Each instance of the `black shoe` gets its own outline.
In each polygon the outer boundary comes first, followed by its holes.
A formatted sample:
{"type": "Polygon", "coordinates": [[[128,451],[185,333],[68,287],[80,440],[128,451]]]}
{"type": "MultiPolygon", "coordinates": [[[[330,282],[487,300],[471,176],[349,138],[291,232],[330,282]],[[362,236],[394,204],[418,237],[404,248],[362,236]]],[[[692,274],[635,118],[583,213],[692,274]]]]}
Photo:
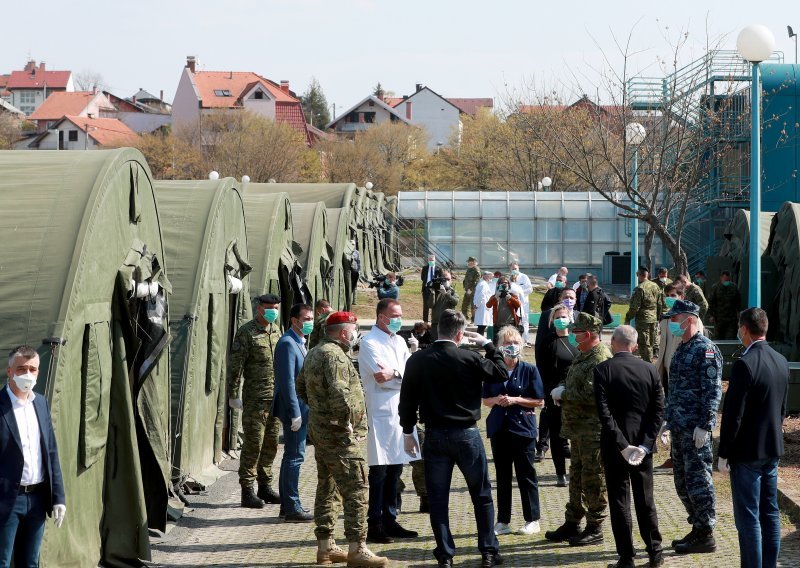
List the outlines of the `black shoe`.
{"type": "Polygon", "coordinates": [[[442,559],[439,559],[438,562],[437,566],[440,567],[447,567],[452,568],[453,566],[453,562],[452,558],[446,558],[442,559]]]}
{"type": "Polygon", "coordinates": [[[242,487],[241,494],[241,506],[245,508],[249,508],[260,509],[264,507],[264,503],[253,491],[252,487],[242,487]]]}
{"type": "Polygon", "coordinates": [[[567,459],[571,459],[571,450],[569,447],[565,449],[564,453],[564,457],[567,459]]]}
{"type": "Polygon", "coordinates": [[[650,554],[648,568],[656,568],[660,567],[664,565],[663,554],[661,551],[651,555],[650,554]]]}
{"type": "Polygon", "coordinates": [[[285,517],[286,516],[285,511],[283,505],[281,505],[279,512],[279,519],[283,520],[285,517]]]}
{"type": "Polygon", "coordinates": [[[587,546],[597,544],[603,542],[603,534],[599,525],[587,525],[586,527],[580,535],[576,535],[569,539],[569,546],[587,546]]]}
{"type": "Polygon", "coordinates": [[[398,492],[396,496],[396,510],[399,514],[402,510],[402,494],[398,492]]]}
{"type": "Polygon", "coordinates": [[[537,450],[535,453],[533,462],[534,461],[535,463],[539,463],[543,461],[546,453],[546,450],[537,450]]]}
{"type": "Polygon", "coordinates": [[[695,536],[688,540],[675,546],[674,549],[677,554],[704,553],[712,553],[716,551],[716,545],[712,529],[702,530],[695,531],[695,536]]]}
{"type": "Polygon", "coordinates": [[[482,553],[482,557],[481,568],[491,568],[503,564],[504,561],[502,557],[499,553],[482,553]]]}
{"type": "Polygon", "coordinates": [[[619,558],[618,562],[608,565],[608,568],[635,568],[635,564],[632,558],[619,558]]]}
{"type": "Polygon", "coordinates": [[[580,534],[580,533],[577,523],[566,522],[554,531],[548,531],[544,534],[546,539],[555,542],[562,542],[567,541],[571,538],[580,534]]]}
{"type": "Polygon", "coordinates": [[[291,523],[306,523],[310,522],[314,520],[314,516],[307,512],[301,511],[290,513],[285,515],[284,522],[291,523]]]}
{"type": "Polygon", "coordinates": [[[420,498],[420,503],[419,512],[422,513],[429,513],[430,511],[430,507],[429,503],[428,498],[427,496],[423,496],[421,497],[420,498]]]}
{"type": "Polygon", "coordinates": [[[690,532],[680,539],[676,539],[671,542],[673,548],[680,544],[682,544],[688,541],[693,538],[697,530],[693,527],[690,532]]]}
{"type": "Polygon", "coordinates": [[[258,488],[257,495],[264,503],[271,504],[279,504],[281,503],[279,494],[273,490],[271,486],[267,485],[263,485],[259,484],[258,488]]]}
{"type": "Polygon", "coordinates": [[[399,524],[400,523],[395,522],[384,527],[384,533],[390,537],[403,539],[404,538],[414,538],[418,537],[418,532],[406,529],[399,524]]]}
{"type": "Polygon", "coordinates": [[[566,474],[560,474],[562,475],[557,475],[557,481],[556,486],[559,487],[567,487],[568,483],[566,474]]]}
{"type": "Polygon", "coordinates": [[[367,543],[378,544],[389,544],[394,541],[384,530],[382,526],[373,526],[368,528],[367,537],[366,539],[367,543]]]}

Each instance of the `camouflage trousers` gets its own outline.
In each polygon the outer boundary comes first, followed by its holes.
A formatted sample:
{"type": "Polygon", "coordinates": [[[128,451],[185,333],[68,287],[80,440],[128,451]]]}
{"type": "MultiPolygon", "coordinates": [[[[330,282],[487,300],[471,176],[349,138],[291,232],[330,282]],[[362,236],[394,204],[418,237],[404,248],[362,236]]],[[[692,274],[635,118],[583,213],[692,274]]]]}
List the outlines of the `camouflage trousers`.
{"type": "Polygon", "coordinates": [[[684,430],[672,429],[671,434],[671,453],[674,469],[674,480],[676,491],[688,514],[687,522],[697,529],[711,529],[716,525],[715,505],[715,494],[712,476],[712,442],[710,438],[702,448],[698,449],[694,446],[693,435],[693,430],[684,430]]]}
{"type": "Polygon", "coordinates": [[[658,352],[659,334],[658,323],[643,323],[635,325],[638,335],[638,353],[643,361],[652,362],[655,356],[658,352]]]}
{"type": "Polygon", "coordinates": [[[474,292],[468,293],[464,292],[461,308],[461,312],[465,317],[468,323],[471,321],[474,316],[474,307],[473,303],[474,297],[474,292]]]}
{"type": "Polygon", "coordinates": [[[569,500],[566,506],[565,521],[579,524],[585,515],[588,525],[600,525],[607,515],[607,497],[604,473],[599,440],[582,440],[578,438],[570,438],[571,456],[569,471],[569,500]]]}
{"type": "Polygon", "coordinates": [[[325,447],[325,441],[315,440],[315,456],[318,478],[314,509],[315,534],[318,541],[333,537],[334,527],[339,515],[340,505],[343,501],[345,536],[348,542],[358,542],[366,540],[367,528],[368,494],[367,467],[364,458],[344,457],[335,448],[325,447]]]}
{"type": "MultiPolygon", "coordinates": [[[[410,463],[412,471],[412,480],[416,495],[421,498],[427,497],[427,490],[425,481],[424,464],[424,459],[420,459],[410,463]]],[[[417,426],[417,433],[420,444],[420,448],[424,447],[424,430],[419,423],[417,426]]],[[[398,480],[398,493],[402,493],[406,487],[402,477],[398,480]]]]}
{"type": "Polygon", "coordinates": [[[255,480],[259,485],[270,486],[273,478],[272,467],[277,453],[281,424],[277,418],[270,416],[269,411],[272,401],[268,400],[255,407],[245,406],[242,413],[242,421],[243,439],[241,451],[239,472],[240,484],[244,487],[253,487],[255,480]]]}

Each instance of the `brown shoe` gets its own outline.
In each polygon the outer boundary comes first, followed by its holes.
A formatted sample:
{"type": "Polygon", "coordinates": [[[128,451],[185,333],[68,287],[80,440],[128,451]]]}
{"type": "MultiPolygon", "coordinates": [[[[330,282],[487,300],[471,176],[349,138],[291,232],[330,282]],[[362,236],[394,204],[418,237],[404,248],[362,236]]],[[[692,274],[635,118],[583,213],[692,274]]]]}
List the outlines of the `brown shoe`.
{"type": "Polygon", "coordinates": [[[317,550],[317,556],[316,565],[328,565],[347,562],[348,556],[346,552],[336,545],[334,540],[330,538],[327,551],[323,551],[317,550]]]}
{"type": "Polygon", "coordinates": [[[380,568],[386,566],[388,563],[388,558],[378,556],[368,549],[365,542],[361,542],[356,552],[347,554],[347,568],[380,568]]]}

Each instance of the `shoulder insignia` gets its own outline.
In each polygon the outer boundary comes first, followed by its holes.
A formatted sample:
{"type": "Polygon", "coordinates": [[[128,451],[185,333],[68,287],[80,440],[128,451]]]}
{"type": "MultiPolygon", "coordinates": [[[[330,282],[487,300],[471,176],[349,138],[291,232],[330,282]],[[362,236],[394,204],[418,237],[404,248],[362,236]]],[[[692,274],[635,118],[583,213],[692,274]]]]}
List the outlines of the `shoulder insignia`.
{"type": "Polygon", "coordinates": [[[232,345],[232,351],[238,351],[241,347],[241,342],[237,339],[236,341],[235,339],[232,345]]]}
{"type": "Polygon", "coordinates": [[[715,357],[715,352],[713,348],[707,348],[705,351],[705,358],[708,359],[714,359],[715,357]]]}

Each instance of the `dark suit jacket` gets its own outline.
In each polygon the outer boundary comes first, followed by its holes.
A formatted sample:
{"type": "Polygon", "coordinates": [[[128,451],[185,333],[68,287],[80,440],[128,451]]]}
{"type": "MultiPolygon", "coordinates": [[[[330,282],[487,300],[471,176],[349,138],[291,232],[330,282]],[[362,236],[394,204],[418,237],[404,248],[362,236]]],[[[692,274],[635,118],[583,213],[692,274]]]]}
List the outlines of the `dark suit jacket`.
{"type": "Polygon", "coordinates": [[[580,311],[594,316],[602,320],[604,319],[605,303],[603,300],[603,291],[599,286],[591,290],[589,290],[581,310],[580,311]]]}
{"type": "Polygon", "coordinates": [[[283,422],[288,424],[294,418],[299,416],[303,418],[303,422],[307,424],[308,414],[308,408],[306,404],[297,398],[295,387],[296,378],[302,368],[305,357],[302,351],[298,336],[290,329],[278,341],[275,348],[274,360],[275,386],[271,414],[283,422]]]}
{"type": "Polygon", "coordinates": [[[788,388],[789,367],[785,358],[770,347],[766,341],[759,341],[751,346],[745,355],[734,362],[728,388],[725,396],[720,434],[719,456],[732,462],[751,461],[780,457],[784,450],[782,426],[785,417],[788,388]]]}
{"type": "MultiPolygon", "coordinates": [[[[429,266],[426,266],[421,269],[421,274],[422,288],[423,294],[427,294],[431,293],[431,289],[426,286],[427,281],[430,268],[429,266]]],[[[439,278],[442,277],[442,269],[437,265],[435,265],[433,275],[431,279],[439,278]]]]}
{"type": "MultiPolygon", "coordinates": [[[[17,496],[24,464],[21,440],[10,397],[6,387],[0,391],[0,447],[0,517],[0,526],[7,521],[17,496]]],[[[54,504],[66,504],[64,488],[55,437],[46,399],[37,393],[33,403],[39,424],[42,460],[45,481],[49,483],[49,490],[46,497],[45,510],[51,511],[54,504]]]]}
{"type": "Polygon", "coordinates": [[[559,302],[559,297],[562,289],[556,288],[552,288],[545,293],[541,302],[540,308],[542,312],[548,311],[559,302]]]}
{"type": "Polygon", "coordinates": [[[601,426],[601,442],[607,447],[614,447],[618,450],[624,450],[628,445],[643,446],[651,452],[664,418],[664,393],[655,368],[651,363],[646,362],[629,352],[619,352],[612,358],[597,365],[593,373],[595,394],[601,426]]]}

